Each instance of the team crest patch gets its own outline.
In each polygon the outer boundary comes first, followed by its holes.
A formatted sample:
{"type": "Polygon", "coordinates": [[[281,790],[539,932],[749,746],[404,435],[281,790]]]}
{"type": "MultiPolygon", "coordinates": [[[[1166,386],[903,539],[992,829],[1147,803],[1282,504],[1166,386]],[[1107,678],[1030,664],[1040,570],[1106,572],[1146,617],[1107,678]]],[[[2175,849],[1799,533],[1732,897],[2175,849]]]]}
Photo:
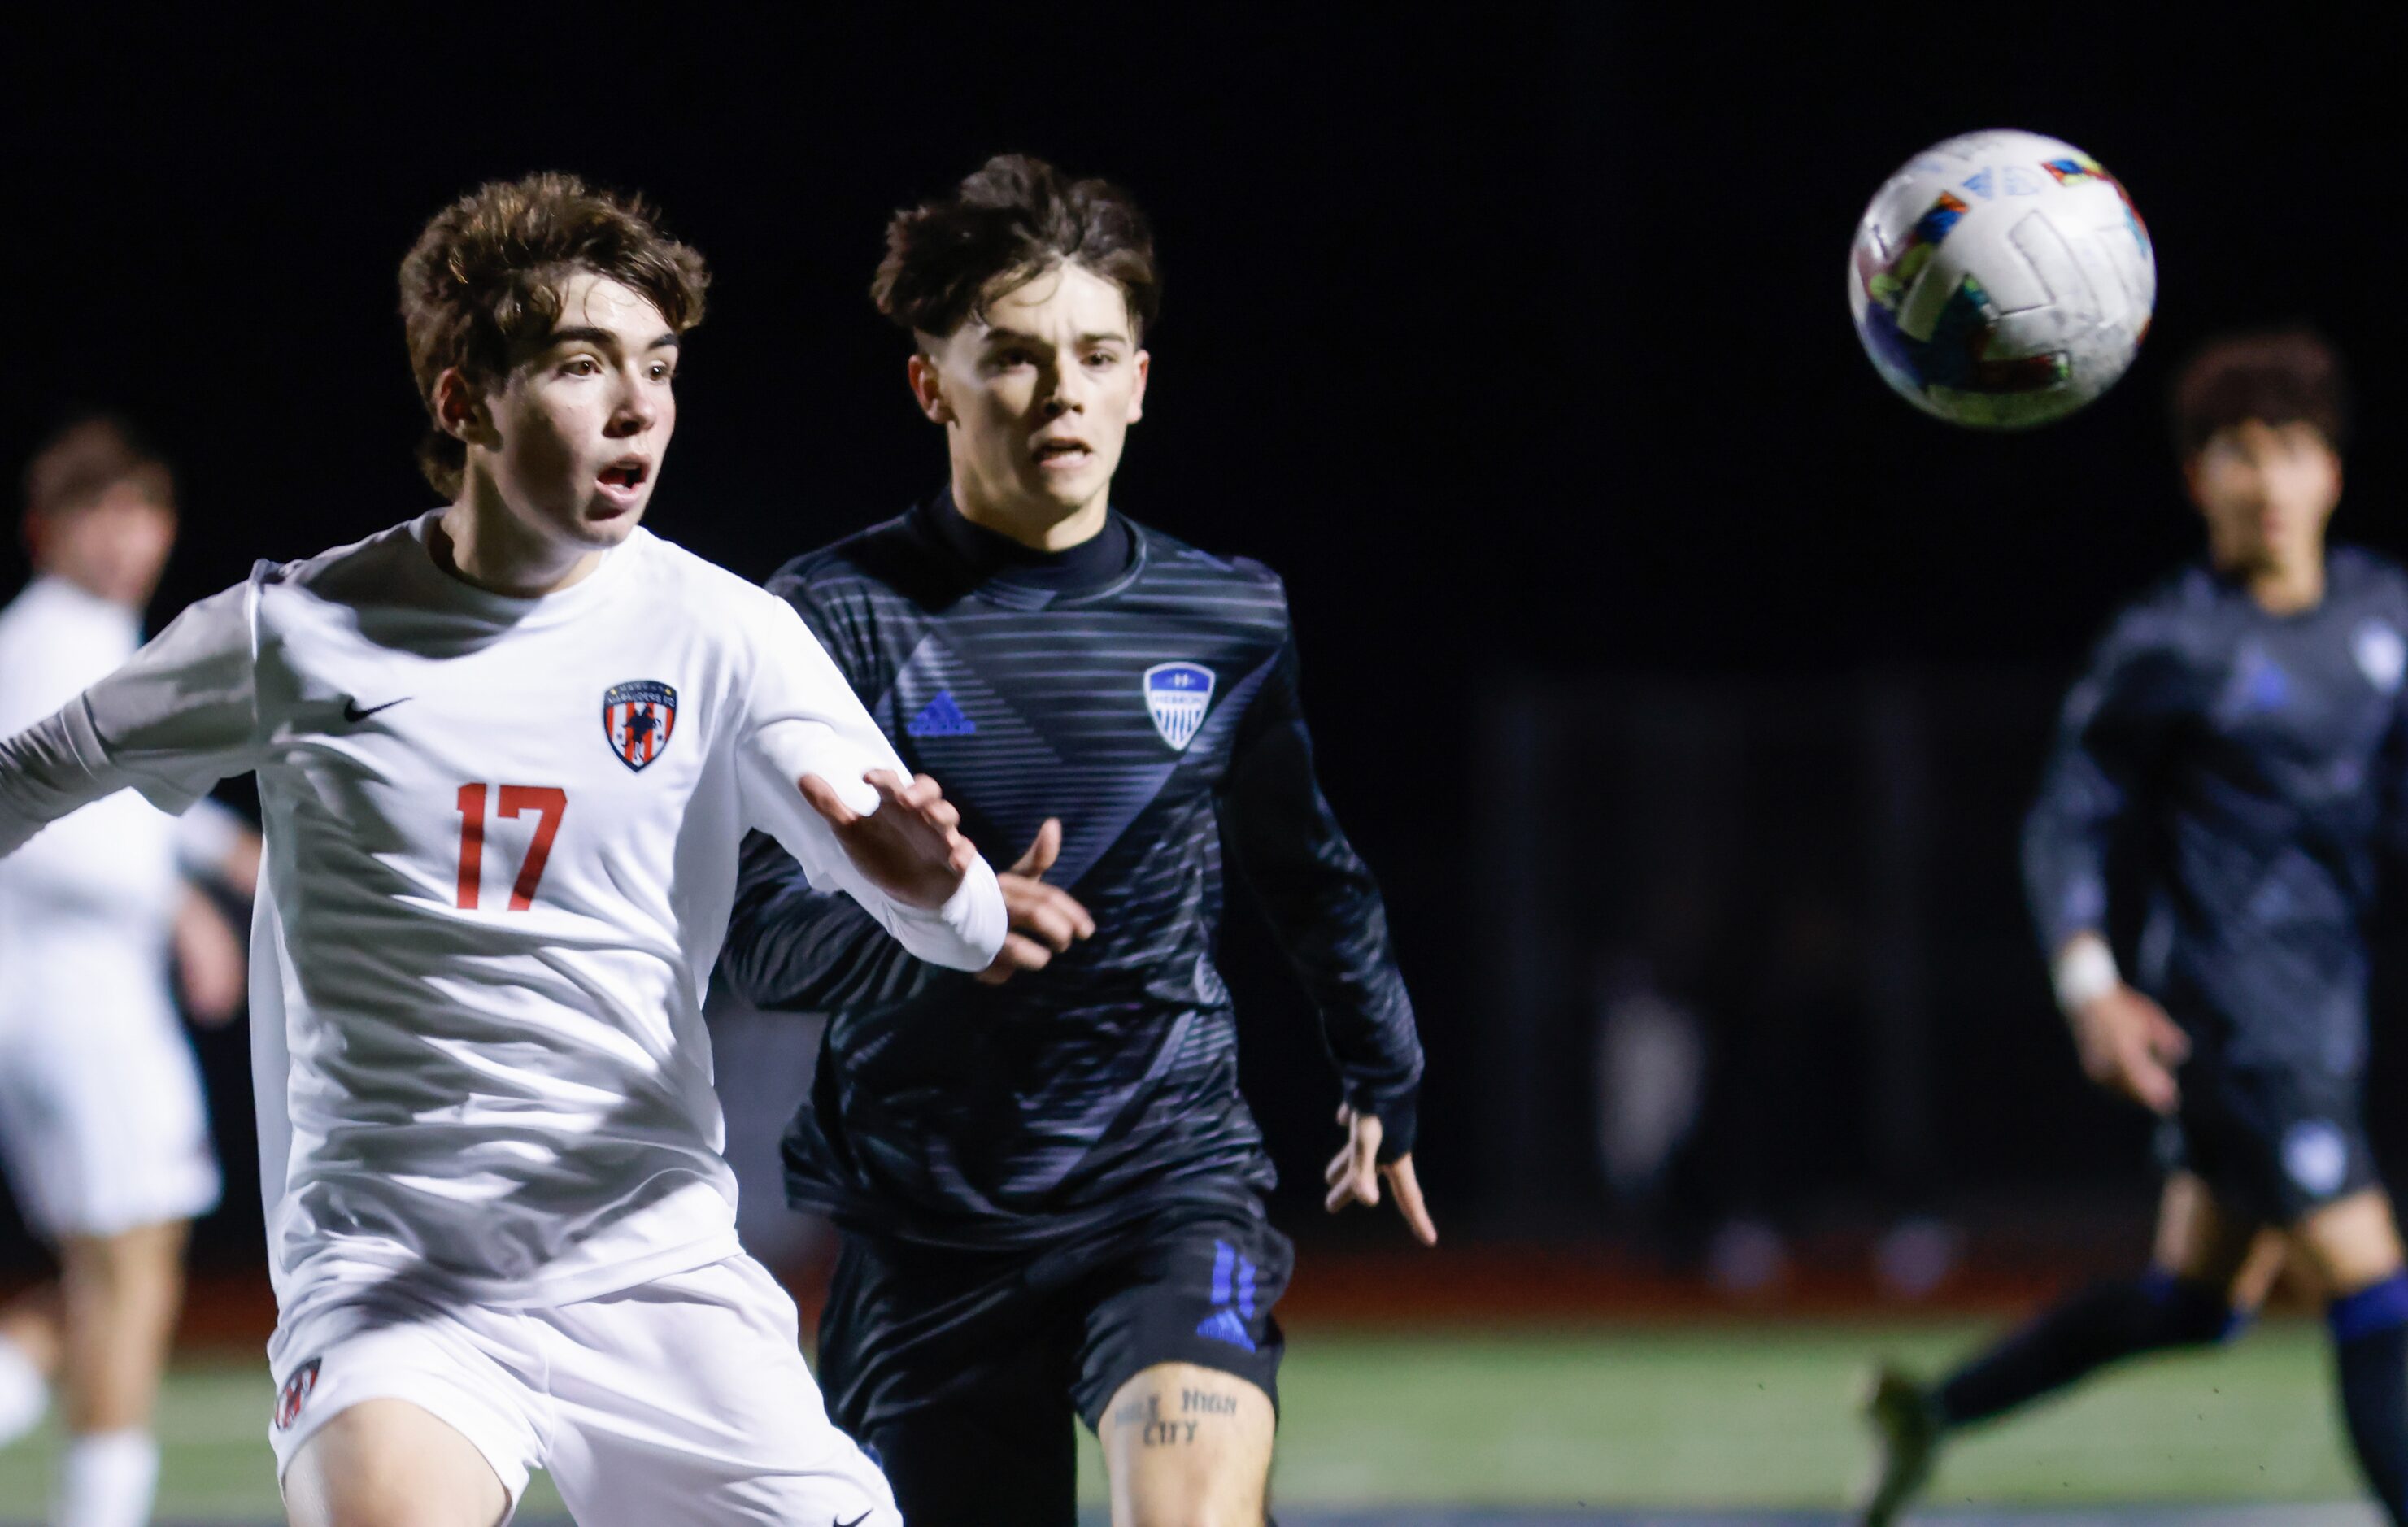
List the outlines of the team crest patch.
{"type": "Polygon", "coordinates": [[[647,680],[617,684],[607,690],[603,703],[603,721],[606,738],[615,755],[631,770],[640,772],[666,748],[673,733],[677,707],[676,690],[663,682],[647,680]]]}
{"type": "Polygon", "coordinates": [[[2380,621],[2371,621],[2358,629],[2353,642],[2353,654],[2361,671],[2377,692],[2387,696],[2397,692],[2408,668],[2408,644],[2391,625],[2380,621]]]}
{"type": "Polygon", "coordinates": [[[279,1431],[290,1430],[296,1420],[314,1389],[322,1363],[322,1358],[312,1358],[296,1368],[286,1380],[280,1392],[275,1414],[275,1425],[279,1431]]]}
{"type": "Polygon", "coordinates": [[[1163,738],[1176,751],[1182,751],[1199,729],[1209,708],[1215,682],[1213,670],[1190,661],[1156,664],[1143,674],[1143,691],[1153,721],[1163,738]]]}
{"type": "Polygon", "coordinates": [[[2349,1147],[2340,1129],[2327,1120],[2312,1120],[2294,1124],[2285,1135],[2281,1149],[2285,1170],[2298,1187],[2315,1198],[2328,1197],[2337,1191],[2345,1179],[2349,1163],[2349,1147]]]}

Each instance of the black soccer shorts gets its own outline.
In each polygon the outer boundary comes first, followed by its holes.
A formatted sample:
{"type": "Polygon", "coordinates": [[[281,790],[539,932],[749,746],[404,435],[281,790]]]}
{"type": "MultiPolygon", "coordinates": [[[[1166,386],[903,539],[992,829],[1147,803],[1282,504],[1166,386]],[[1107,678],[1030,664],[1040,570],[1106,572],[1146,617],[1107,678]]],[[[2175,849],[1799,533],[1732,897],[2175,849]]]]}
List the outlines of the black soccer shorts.
{"type": "Polygon", "coordinates": [[[2161,1165],[2199,1176],[2222,1206],[2272,1226],[2289,1226],[2329,1205],[2380,1182],[2361,1118],[2361,1079],[2357,1074],[2332,1075],[2302,1067],[2244,1067],[2200,1063],[2186,1067],[2180,1077],[2182,1098],[2177,1113],[2160,1125],[2157,1146],[2161,1165]]]}
{"type": "Polygon", "coordinates": [[[1076,1520],[1074,1418],[1096,1430],[1111,1397],[1132,1377],[1161,1363],[1185,1363],[1226,1372],[1255,1385],[1273,1400],[1284,1340],[1271,1309],[1289,1281],[1293,1243],[1259,1218],[1219,1206],[1172,1211],[1035,1252],[994,1253],[939,1249],[847,1235],[821,1323],[819,1374],[832,1419],[877,1457],[911,1527],[1071,1527],[1076,1520]]]}

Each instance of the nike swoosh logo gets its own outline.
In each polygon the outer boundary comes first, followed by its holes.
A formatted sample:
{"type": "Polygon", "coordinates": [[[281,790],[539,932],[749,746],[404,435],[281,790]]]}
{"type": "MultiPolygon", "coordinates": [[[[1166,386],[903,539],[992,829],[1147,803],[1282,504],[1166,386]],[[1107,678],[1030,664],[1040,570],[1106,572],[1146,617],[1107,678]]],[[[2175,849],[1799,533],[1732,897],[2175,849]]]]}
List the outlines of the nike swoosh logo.
{"type": "Polygon", "coordinates": [[[867,1521],[872,1513],[867,1510],[859,1516],[847,1522],[835,1522],[833,1527],[861,1527],[861,1524],[867,1521]]]}
{"type": "MultiPolygon", "coordinates": [[[[376,706],[364,708],[360,707],[355,698],[347,696],[344,703],[343,715],[347,723],[355,724],[370,717],[405,702],[409,698],[406,696],[376,706]]],[[[840,1524],[840,1527],[851,1527],[851,1524],[840,1524]]]]}

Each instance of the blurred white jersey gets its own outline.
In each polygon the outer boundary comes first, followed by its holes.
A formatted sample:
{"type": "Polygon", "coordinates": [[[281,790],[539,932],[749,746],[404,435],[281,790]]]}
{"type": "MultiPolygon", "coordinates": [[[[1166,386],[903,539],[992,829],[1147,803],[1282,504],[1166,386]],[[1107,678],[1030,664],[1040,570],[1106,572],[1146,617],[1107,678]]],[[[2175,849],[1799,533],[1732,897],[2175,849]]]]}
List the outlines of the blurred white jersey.
{"type": "MultiPolygon", "coordinates": [[[[145,1223],[189,1218],[215,1205],[219,1185],[196,1071],[168,989],[170,925],[183,889],[179,857],[200,868],[222,862],[236,840],[232,815],[205,802],[180,822],[128,790],[81,807],[0,865],[0,1141],[25,1215],[45,1234],[109,1234],[145,1223]]],[[[140,644],[137,614],[56,578],[41,578],[0,611],[0,736],[37,722],[126,661],[140,644]]]]}
{"type": "MultiPolygon", "coordinates": [[[[0,941],[30,915],[42,921],[72,917],[102,924],[164,959],[168,927],[180,890],[178,820],[129,791],[89,805],[0,863],[0,941]]],[[[0,736],[10,735],[41,721],[130,658],[141,644],[137,613],[56,578],[41,578],[30,584],[0,612],[0,736]]],[[[34,951],[0,942],[0,958],[29,957],[34,951]]]]}
{"type": "Polygon", "coordinates": [[[739,840],[749,826],[773,833],[818,884],[849,892],[916,955],[963,970],[985,966],[1005,935],[1002,897],[983,861],[939,912],[903,907],[864,882],[796,783],[818,772],[862,811],[876,808],[863,769],[902,766],[834,666],[786,603],[640,530],[576,586],[537,600],[479,591],[437,568],[425,543],[433,513],[351,547],[276,567],[194,606],[131,661],[37,729],[0,744],[0,853],[81,799],[129,783],[173,810],[229,773],[257,769],[268,853],[253,963],[253,1019],[271,1266],[287,1322],[322,1297],[358,1301],[364,1287],[496,1307],[557,1306],[699,1267],[735,1254],[734,1203],[700,1004],[731,906],[739,840]]]}

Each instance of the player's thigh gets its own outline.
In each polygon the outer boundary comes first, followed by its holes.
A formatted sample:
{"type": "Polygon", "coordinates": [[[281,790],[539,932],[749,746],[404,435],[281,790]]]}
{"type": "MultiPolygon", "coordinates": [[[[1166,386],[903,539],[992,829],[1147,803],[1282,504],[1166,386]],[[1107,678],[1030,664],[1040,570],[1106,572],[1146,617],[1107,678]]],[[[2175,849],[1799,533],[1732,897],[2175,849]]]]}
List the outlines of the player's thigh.
{"type": "Polygon", "coordinates": [[[2261,1306],[2282,1266],[2285,1251],[2284,1239],[2250,1213],[2224,1203],[2200,1177],[2186,1171],[2170,1175],[2161,1196],[2153,1257],[2155,1266],[2186,1280],[2225,1290],[2233,1308],[2250,1310],[2261,1306]]]}
{"type": "Polygon", "coordinates": [[[1028,1277],[1028,1257],[939,1252],[892,1246],[848,1234],[820,1322],[819,1369],[833,1418],[865,1445],[886,1475],[907,1520],[916,1527],[1071,1527],[1077,1517],[1076,1414],[1070,1398],[1079,1327],[1067,1302],[1028,1277]]]}
{"type": "Polygon", "coordinates": [[[552,1429],[548,1467],[580,1527],[719,1527],[851,1524],[895,1527],[901,1521],[884,1478],[853,1441],[831,1424],[799,1348],[796,1313],[791,1298],[756,1263],[742,1257],[530,1316],[542,1331],[552,1429]]]}
{"type": "Polygon", "coordinates": [[[981,1374],[969,1392],[957,1398],[915,1408],[873,1426],[863,1438],[892,1484],[898,1506],[910,1527],[1073,1527],[1077,1520],[1077,1419],[1061,1382],[1041,1388],[1012,1383],[990,1369],[981,1374]]]}
{"type": "Polygon", "coordinates": [[[1077,1394],[1082,1416],[1102,1441],[1117,1509],[1125,1521],[1260,1523],[1275,1422],[1277,1376],[1285,1344],[1273,1310],[1293,1269],[1293,1244],[1259,1218],[1217,1214],[1138,1227],[1121,1254],[1097,1267],[1083,1291],[1090,1300],[1077,1394]]]}
{"type": "Polygon", "coordinates": [[[1144,1370],[1123,1384],[1107,1407],[1100,1434],[1110,1483],[1113,1527],[1263,1527],[1276,1423],[1271,1400],[1258,1386],[1224,1371],[1182,1363],[1165,1363],[1144,1370]]]}
{"type": "Polygon", "coordinates": [[[517,1312],[462,1304],[437,1307],[404,1303],[388,1289],[371,1286],[337,1295],[326,1290],[301,1291],[271,1339],[268,1359],[278,1389],[267,1434],[294,1520],[340,1527],[490,1522],[506,1515],[543,1460],[547,1403],[541,1390],[540,1355],[522,1334],[525,1321],[517,1312]],[[432,1515],[412,1508],[422,1495],[432,1503],[432,1515]],[[418,1487],[421,1458],[427,1460],[425,1491],[418,1487]]]}
{"type": "Polygon", "coordinates": [[[2310,1212],[2291,1227],[2288,1237],[2300,1262],[2331,1298],[2345,1296],[2383,1281],[2402,1271],[2402,1245],[2392,1205],[2382,1188],[2369,1187],[2310,1212]]]}
{"type": "Polygon", "coordinates": [[[297,1451],[283,1474],[284,1499],[290,1527],[495,1527],[510,1511],[510,1494],[481,1451],[465,1435],[421,1406],[397,1399],[372,1399],[346,1408],[321,1426],[297,1451]]]}

